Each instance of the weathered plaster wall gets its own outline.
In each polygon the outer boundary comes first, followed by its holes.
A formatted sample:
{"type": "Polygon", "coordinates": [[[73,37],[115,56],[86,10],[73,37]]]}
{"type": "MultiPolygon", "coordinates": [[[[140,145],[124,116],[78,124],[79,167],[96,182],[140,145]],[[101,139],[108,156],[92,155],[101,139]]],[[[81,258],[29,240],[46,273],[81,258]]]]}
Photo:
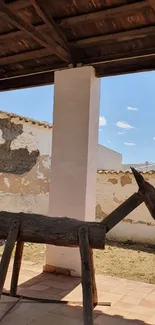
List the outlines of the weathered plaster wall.
{"type": "MultiPolygon", "coordinates": [[[[49,200],[49,190],[50,176],[51,156],[52,134],[52,129],[50,125],[9,114],[0,111],[0,210],[14,211],[15,212],[24,211],[29,213],[34,212],[44,214],[48,214],[49,200]]],[[[129,172],[125,173],[121,172],[118,173],[109,171],[105,172],[97,172],[96,208],[97,219],[100,220],[113,210],[138,189],[133,176],[129,172]]],[[[123,221],[116,226],[108,235],[109,238],[122,241],[127,240],[138,241],[148,243],[155,243],[155,222],[151,217],[144,204],[142,204],[123,221]]],[[[155,186],[155,172],[151,173],[145,173],[144,176],[151,184],[155,186]]]]}
{"type": "MultiPolygon", "coordinates": [[[[97,174],[97,186],[96,199],[97,203],[96,208],[96,212],[97,220],[100,220],[106,216],[111,212],[117,207],[138,189],[134,178],[130,172],[123,173],[123,172],[116,173],[116,172],[101,172],[97,174]]],[[[144,204],[142,204],[131,213],[121,222],[110,231],[107,237],[113,240],[125,241],[129,240],[137,242],[141,242],[146,243],[155,244],[155,220],[153,220],[144,204]]],[[[144,173],[142,176],[154,186],[155,186],[155,172],[151,173],[144,173]]]]}
{"type": "Polygon", "coordinates": [[[7,114],[3,112],[0,112],[0,210],[16,211],[35,212],[47,214],[48,213],[49,193],[49,185],[50,179],[49,175],[51,155],[51,128],[47,125],[46,127],[40,125],[36,122],[30,121],[11,114],[7,114]]]}

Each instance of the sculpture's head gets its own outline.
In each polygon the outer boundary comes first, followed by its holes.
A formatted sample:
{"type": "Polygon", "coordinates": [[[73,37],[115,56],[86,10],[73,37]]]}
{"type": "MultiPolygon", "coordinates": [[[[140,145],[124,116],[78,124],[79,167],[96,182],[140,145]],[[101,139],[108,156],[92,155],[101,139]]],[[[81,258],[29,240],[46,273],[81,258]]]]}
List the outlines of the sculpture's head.
{"type": "Polygon", "coordinates": [[[151,184],[146,181],[145,180],[141,174],[134,168],[131,167],[132,172],[135,178],[139,188],[139,192],[138,190],[139,195],[141,195],[147,207],[150,212],[154,220],[155,218],[155,189],[151,184]]]}

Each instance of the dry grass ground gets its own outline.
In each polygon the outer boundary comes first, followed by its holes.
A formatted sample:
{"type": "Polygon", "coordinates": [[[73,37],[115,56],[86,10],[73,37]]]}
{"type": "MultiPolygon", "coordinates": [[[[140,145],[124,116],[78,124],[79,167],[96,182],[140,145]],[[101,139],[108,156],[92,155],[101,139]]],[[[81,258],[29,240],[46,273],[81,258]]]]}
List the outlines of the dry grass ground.
{"type": "MultiPolygon", "coordinates": [[[[103,251],[95,250],[94,253],[95,265],[96,273],[99,274],[109,275],[119,277],[151,283],[155,284],[155,247],[146,246],[142,245],[134,244],[122,244],[107,242],[106,245],[106,249],[103,251]]],[[[45,252],[46,248],[45,245],[33,244],[25,244],[24,253],[23,259],[27,260],[35,262],[33,263],[44,265],[45,261],[45,252]]],[[[4,248],[0,247],[0,256],[2,253],[3,249],[4,248]]]]}

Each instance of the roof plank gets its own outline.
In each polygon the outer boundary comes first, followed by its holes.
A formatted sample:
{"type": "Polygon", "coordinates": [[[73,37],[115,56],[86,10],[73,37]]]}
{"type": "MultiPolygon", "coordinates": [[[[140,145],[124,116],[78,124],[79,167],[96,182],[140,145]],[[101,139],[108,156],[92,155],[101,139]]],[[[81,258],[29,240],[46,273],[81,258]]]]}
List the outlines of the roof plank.
{"type": "Polygon", "coordinates": [[[63,60],[69,62],[71,61],[71,57],[69,53],[59,45],[54,42],[49,38],[42,36],[42,34],[41,33],[36,31],[34,26],[29,24],[16,15],[16,14],[5,5],[2,0],[0,0],[0,16],[4,17],[6,20],[7,21],[17,28],[24,32],[24,33],[36,41],[42,46],[51,49],[51,54],[53,53],[55,54],[63,60]]]}
{"type": "MultiPolygon", "coordinates": [[[[143,0],[143,1],[125,5],[113,8],[111,8],[94,12],[92,13],[84,14],[70,17],[59,20],[58,22],[61,27],[72,27],[72,26],[77,24],[94,22],[100,20],[107,19],[105,18],[109,19],[113,17],[120,16],[124,15],[125,13],[129,14],[142,9],[148,7],[148,2],[147,0],[143,0]]],[[[155,0],[151,0],[153,1],[155,0]]]]}
{"type": "Polygon", "coordinates": [[[13,55],[2,57],[0,57],[0,66],[4,65],[13,64],[17,63],[34,59],[36,59],[44,57],[51,55],[51,50],[48,48],[43,48],[43,49],[27,51],[26,52],[13,55]]]}
{"type": "Polygon", "coordinates": [[[132,30],[120,32],[109,34],[102,35],[93,37],[86,38],[81,40],[79,40],[72,42],[72,44],[78,47],[92,46],[93,44],[98,43],[96,44],[103,43],[109,43],[125,41],[133,40],[137,38],[142,38],[150,36],[155,34],[155,26],[148,26],[150,27],[138,28],[132,30]]]}
{"type": "Polygon", "coordinates": [[[50,72],[46,72],[48,73],[43,73],[25,76],[17,77],[18,78],[13,78],[2,80],[1,79],[0,86],[0,91],[5,91],[19,89],[31,87],[35,87],[40,86],[44,84],[45,85],[53,84],[54,80],[54,74],[50,72]]]}

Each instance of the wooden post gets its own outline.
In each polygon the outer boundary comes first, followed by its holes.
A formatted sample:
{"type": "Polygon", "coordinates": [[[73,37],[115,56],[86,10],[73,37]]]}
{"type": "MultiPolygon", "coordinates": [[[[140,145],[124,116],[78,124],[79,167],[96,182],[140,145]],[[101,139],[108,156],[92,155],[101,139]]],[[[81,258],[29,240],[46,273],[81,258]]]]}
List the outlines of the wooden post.
{"type": "Polygon", "coordinates": [[[92,288],[93,300],[93,304],[94,308],[97,306],[98,302],[97,287],[96,288],[95,273],[94,263],[93,254],[93,249],[90,248],[89,250],[90,256],[90,262],[91,270],[92,284],[92,288]]]}
{"type": "Polygon", "coordinates": [[[11,283],[10,291],[10,295],[15,297],[17,293],[17,289],[18,283],[19,274],[21,266],[22,257],[24,246],[24,242],[19,242],[21,241],[17,242],[15,255],[14,260],[12,276],[11,283]]]}
{"type": "Polygon", "coordinates": [[[2,293],[5,280],[8,268],[11,257],[12,252],[16,241],[17,239],[20,223],[21,222],[17,219],[16,219],[12,221],[11,227],[9,231],[9,232],[5,246],[2,257],[0,265],[0,298],[2,293]]]}
{"type": "Polygon", "coordinates": [[[93,315],[93,299],[92,284],[92,280],[91,271],[92,271],[90,259],[90,251],[88,235],[88,228],[84,226],[83,226],[78,229],[79,241],[79,246],[81,258],[82,276],[82,280],[83,300],[83,313],[84,325],[92,325],[94,324],[93,315]]]}

